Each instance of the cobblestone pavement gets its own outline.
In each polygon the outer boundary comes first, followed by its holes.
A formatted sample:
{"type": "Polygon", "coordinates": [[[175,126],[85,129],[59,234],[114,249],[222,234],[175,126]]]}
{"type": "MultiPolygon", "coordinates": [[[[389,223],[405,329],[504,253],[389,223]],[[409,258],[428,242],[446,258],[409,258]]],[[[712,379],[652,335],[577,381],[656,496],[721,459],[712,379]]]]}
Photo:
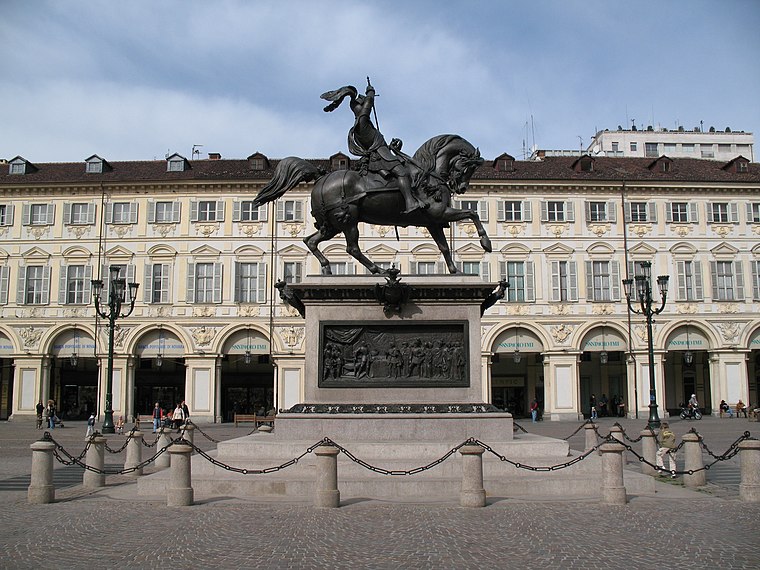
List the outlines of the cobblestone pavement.
{"type": "MultiPolygon", "coordinates": [[[[165,502],[145,499],[123,491],[135,485],[123,476],[109,477],[107,488],[93,492],[81,488],[81,470],[57,465],[55,474],[60,480],[54,505],[27,505],[26,498],[31,455],[28,445],[42,434],[24,422],[0,422],[0,502],[6,507],[0,534],[0,568],[54,567],[58,569],[123,565],[134,568],[169,566],[187,569],[217,567],[240,568],[262,563],[273,568],[496,568],[526,567],[583,568],[610,565],[636,568],[688,565],[729,568],[760,568],[760,504],[741,503],[731,486],[738,488],[738,463],[736,458],[721,466],[724,473],[692,498],[634,497],[627,506],[611,507],[592,501],[527,501],[491,499],[484,509],[464,509],[445,501],[416,504],[357,500],[344,502],[340,509],[318,509],[296,502],[211,498],[190,507],[168,508],[165,502]]],[[[670,421],[679,437],[695,426],[712,450],[721,454],[745,429],[758,436],[760,424],[707,417],[700,422],[670,421]]],[[[77,453],[83,448],[85,427],[82,421],[54,431],[54,438],[68,449],[77,453]]],[[[521,422],[530,433],[566,438],[579,424],[561,422],[521,422]]],[[[222,426],[201,426],[214,439],[227,439],[248,434],[251,427],[222,426]]],[[[637,436],[645,421],[624,420],[620,421],[630,437],[637,436]]],[[[570,438],[571,448],[583,448],[583,433],[570,438]]],[[[198,434],[195,442],[205,449],[213,449],[214,444],[198,434]]],[[[125,436],[109,436],[109,446],[119,448],[125,436]]],[[[606,434],[614,420],[602,418],[599,431],[606,434]]],[[[121,456],[106,456],[106,463],[116,466],[121,456]]],[[[708,479],[719,471],[711,468],[708,479]]]]}

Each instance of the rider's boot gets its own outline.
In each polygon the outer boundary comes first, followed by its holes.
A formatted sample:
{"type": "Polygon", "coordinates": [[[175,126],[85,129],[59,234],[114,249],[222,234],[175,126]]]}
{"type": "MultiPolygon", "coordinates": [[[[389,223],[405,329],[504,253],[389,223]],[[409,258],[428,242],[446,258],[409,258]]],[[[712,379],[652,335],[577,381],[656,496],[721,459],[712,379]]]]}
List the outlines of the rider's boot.
{"type": "Polygon", "coordinates": [[[405,200],[406,209],[401,213],[409,213],[417,209],[429,207],[426,203],[420,200],[414,195],[411,187],[411,183],[408,177],[404,176],[399,176],[397,180],[400,190],[405,200]]]}

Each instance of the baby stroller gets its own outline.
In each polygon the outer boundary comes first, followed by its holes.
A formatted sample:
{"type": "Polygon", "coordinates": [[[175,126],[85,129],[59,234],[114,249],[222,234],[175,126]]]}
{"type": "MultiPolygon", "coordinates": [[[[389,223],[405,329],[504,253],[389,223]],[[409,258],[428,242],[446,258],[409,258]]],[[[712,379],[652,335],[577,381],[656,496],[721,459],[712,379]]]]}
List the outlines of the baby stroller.
{"type": "Polygon", "coordinates": [[[53,416],[53,422],[55,427],[59,428],[63,428],[65,427],[64,424],[61,419],[57,416],[53,416]]]}

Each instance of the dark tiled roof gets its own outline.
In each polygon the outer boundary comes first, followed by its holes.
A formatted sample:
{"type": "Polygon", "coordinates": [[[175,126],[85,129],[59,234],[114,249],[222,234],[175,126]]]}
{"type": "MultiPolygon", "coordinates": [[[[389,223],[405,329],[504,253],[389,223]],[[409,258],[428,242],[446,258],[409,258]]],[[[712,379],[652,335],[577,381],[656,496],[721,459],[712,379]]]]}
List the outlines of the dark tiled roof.
{"type": "MultiPolygon", "coordinates": [[[[755,184],[760,182],[760,163],[749,163],[747,173],[739,173],[723,168],[727,163],[723,161],[681,158],[673,159],[669,173],[649,168],[653,158],[618,158],[594,157],[593,171],[576,171],[572,167],[579,157],[547,157],[539,161],[514,161],[512,171],[498,171],[494,169],[494,161],[487,161],[474,173],[473,180],[536,181],[583,181],[590,182],[621,181],[624,177],[627,181],[658,182],[709,182],[735,184],[755,184]]],[[[248,160],[239,159],[189,161],[190,168],[181,172],[168,172],[166,160],[110,162],[112,170],[97,174],[85,173],[85,162],[67,163],[32,163],[37,170],[23,175],[9,175],[7,164],[0,165],[0,186],[55,184],[100,184],[147,183],[165,184],[180,181],[265,181],[270,179],[279,160],[270,160],[266,170],[253,170],[248,160]]],[[[330,159],[308,159],[311,164],[330,170],[330,159]]]]}

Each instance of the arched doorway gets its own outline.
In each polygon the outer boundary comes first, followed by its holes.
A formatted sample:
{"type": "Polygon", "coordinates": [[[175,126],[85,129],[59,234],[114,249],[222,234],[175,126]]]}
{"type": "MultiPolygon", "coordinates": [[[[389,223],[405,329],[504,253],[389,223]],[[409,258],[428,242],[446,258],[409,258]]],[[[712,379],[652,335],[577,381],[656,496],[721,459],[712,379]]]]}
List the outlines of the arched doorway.
{"type": "Polygon", "coordinates": [[[134,376],[134,406],[133,415],[143,414],[150,415],[156,402],[167,412],[173,410],[176,404],[185,398],[186,375],[185,360],[185,345],[173,332],[162,329],[155,329],[145,333],[138,341],[135,352],[137,363],[134,376]]]}
{"type": "Polygon", "coordinates": [[[270,343],[260,332],[250,329],[244,329],[232,333],[224,344],[221,371],[221,417],[224,422],[233,421],[235,413],[258,413],[262,407],[266,411],[274,407],[274,369],[270,361],[270,343]]]}
{"type": "Polygon", "coordinates": [[[93,337],[87,332],[76,328],[65,330],[55,337],[51,345],[50,393],[49,397],[56,401],[60,418],[68,420],[85,420],[91,412],[97,413],[98,393],[98,368],[93,337]]]}
{"type": "Polygon", "coordinates": [[[748,395],[748,400],[747,404],[753,408],[757,408],[760,401],[760,329],[757,329],[750,337],[749,345],[750,355],[747,361],[748,395]]]}
{"type": "Polygon", "coordinates": [[[690,324],[685,324],[675,329],[669,336],[666,342],[667,355],[664,364],[665,395],[661,400],[661,406],[665,408],[670,415],[679,415],[682,404],[689,400],[692,394],[696,394],[700,406],[705,414],[711,413],[712,406],[710,376],[709,353],[710,344],[707,338],[699,328],[690,324]]]}
{"type": "Polygon", "coordinates": [[[0,332],[0,420],[7,420],[10,416],[12,412],[14,373],[14,369],[12,355],[14,351],[13,344],[9,338],[0,332]]]}
{"type": "Polygon", "coordinates": [[[627,396],[628,388],[626,359],[627,343],[619,330],[607,325],[600,325],[587,332],[581,343],[582,351],[579,366],[580,404],[583,417],[590,418],[592,394],[595,400],[598,417],[618,417],[627,411],[627,396]]]}
{"type": "Polygon", "coordinates": [[[516,417],[526,417],[529,413],[530,402],[535,398],[539,405],[540,410],[544,410],[543,343],[535,334],[525,327],[515,326],[502,332],[495,341],[492,350],[493,354],[491,369],[491,403],[498,408],[508,411],[516,417]]]}

